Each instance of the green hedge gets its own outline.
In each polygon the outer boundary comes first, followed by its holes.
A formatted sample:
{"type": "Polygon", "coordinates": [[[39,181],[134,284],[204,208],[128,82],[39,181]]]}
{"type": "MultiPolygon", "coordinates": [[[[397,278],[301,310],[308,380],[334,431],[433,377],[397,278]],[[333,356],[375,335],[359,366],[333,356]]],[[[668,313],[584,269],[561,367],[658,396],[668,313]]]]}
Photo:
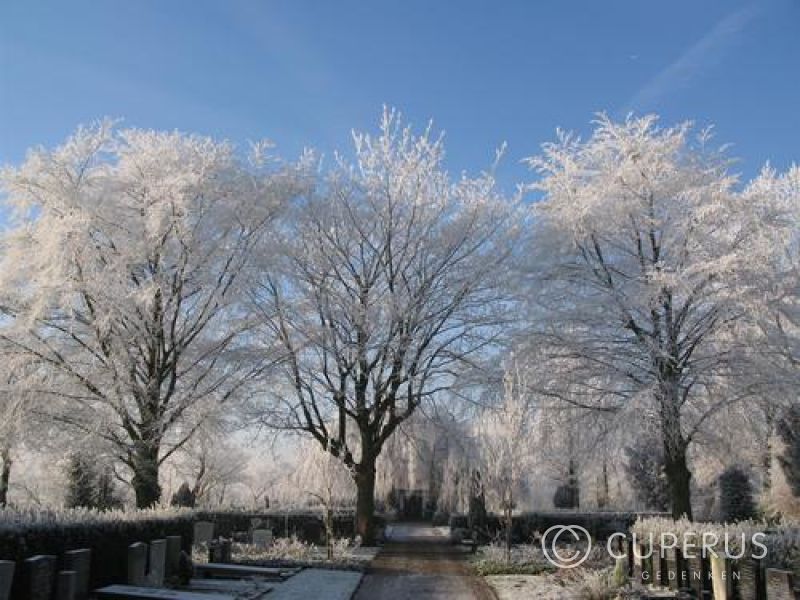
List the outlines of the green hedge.
{"type": "Polygon", "coordinates": [[[181,535],[185,549],[190,549],[193,530],[194,515],[187,511],[160,511],[93,513],[89,511],[33,511],[15,512],[7,510],[0,512],[0,559],[17,562],[11,598],[15,600],[24,600],[24,560],[38,554],[54,555],[58,557],[60,570],[64,552],[71,550],[87,548],[92,550],[91,565],[91,584],[93,588],[125,581],[127,570],[127,549],[130,544],[164,538],[169,535],[181,535]]]}

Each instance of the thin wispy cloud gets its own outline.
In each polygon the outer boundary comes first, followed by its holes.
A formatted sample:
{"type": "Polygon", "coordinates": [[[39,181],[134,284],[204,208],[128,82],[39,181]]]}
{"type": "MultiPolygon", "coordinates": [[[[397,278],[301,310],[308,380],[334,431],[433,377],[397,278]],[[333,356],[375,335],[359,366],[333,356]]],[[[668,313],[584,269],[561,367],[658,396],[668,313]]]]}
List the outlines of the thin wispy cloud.
{"type": "Polygon", "coordinates": [[[747,28],[763,10],[763,5],[753,3],[729,14],[718,22],[702,37],[688,48],[675,60],[658,73],[637,91],[625,105],[622,112],[628,112],[632,110],[649,110],[665,97],[688,86],[701,75],[721,62],[747,28]]]}

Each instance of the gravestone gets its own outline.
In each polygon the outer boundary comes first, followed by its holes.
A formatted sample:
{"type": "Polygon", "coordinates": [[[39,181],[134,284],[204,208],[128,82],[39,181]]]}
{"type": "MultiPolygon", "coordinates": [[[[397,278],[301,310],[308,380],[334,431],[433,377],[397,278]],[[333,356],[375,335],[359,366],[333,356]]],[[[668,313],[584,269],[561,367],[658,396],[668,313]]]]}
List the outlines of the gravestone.
{"type": "Polygon", "coordinates": [[[75,600],[76,596],[76,591],[77,573],[74,571],[59,571],[57,575],[56,591],[55,600],[75,600]]]}
{"type": "Polygon", "coordinates": [[[255,546],[260,547],[267,547],[272,544],[273,538],[273,534],[272,530],[268,529],[255,529],[252,533],[252,542],[255,546]]]}
{"type": "Polygon", "coordinates": [[[221,542],[222,558],[222,562],[227,563],[232,562],[232,539],[222,539],[221,542]]]}
{"type": "Polygon", "coordinates": [[[654,583],[654,548],[641,544],[639,544],[639,550],[638,559],[640,563],[640,574],[638,579],[642,585],[646,585],[654,583]]]}
{"type": "Polygon", "coordinates": [[[671,548],[664,551],[666,555],[665,564],[666,562],[666,572],[664,577],[665,581],[664,584],[668,586],[670,590],[677,591],[681,582],[681,571],[679,557],[675,548],[671,548]]]}
{"type": "Polygon", "coordinates": [[[668,585],[667,577],[668,571],[666,552],[659,546],[654,546],[653,550],[652,565],[653,563],[652,583],[660,587],[667,587],[668,585]]]}
{"type": "Polygon", "coordinates": [[[127,579],[127,584],[134,586],[142,586],[147,585],[147,561],[148,547],[146,543],[138,542],[128,546],[127,579]]]}
{"type": "Polygon", "coordinates": [[[213,540],[214,534],[214,523],[206,521],[199,521],[194,524],[193,539],[193,544],[208,544],[213,540]]]}
{"type": "Polygon", "coordinates": [[[707,559],[702,558],[701,554],[697,553],[690,558],[686,560],[687,564],[689,583],[688,587],[690,588],[695,598],[701,599],[705,597],[704,595],[707,591],[709,596],[711,591],[709,579],[710,574],[707,559]]]}
{"type": "Polygon", "coordinates": [[[220,538],[211,542],[208,547],[209,549],[209,562],[214,563],[229,563],[232,559],[232,543],[230,539],[220,538]]]}
{"type": "Polygon", "coordinates": [[[64,554],[64,566],[65,570],[76,572],[75,596],[75,600],[87,600],[89,592],[91,559],[91,549],[79,549],[69,551],[64,554]]]}
{"type": "Polygon", "coordinates": [[[11,585],[12,584],[15,567],[15,563],[12,561],[0,561],[0,600],[9,600],[11,585]]]}
{"type": "Polygon", "coordinates": [[[730,561],[727,557],[711,555],[710,559],[712,578],[712,587],[714,600],[733,600],[734,596],[733,585],[733,576],[730,561]]]}
{"type": "Polygon", "coordinates": [[[766,572],[767,596],[769,600],[795,600],[795,596],[792,573],[789,571],[768,568],[766,572]]]}
{"type": "Polygon", "coordinates": [[[739,595],[739,600],[766,600],[766,583],[762,563],[751,558],[743,558],[738,561],[738,569],[740,577],[738,581],[739,595]]]}
{"type": "Polygon", "coordinates": [[[51,600],[54,589],[56,573],[56,557],[49,555],[38,555],[25,560],[27,600],[51,600]]]}
{"type": "Polygon", "coordinates": [[[165,575],[166,551],[166,547],[167,543],[165,539],[151,541],[149,547],[149,566],[147,579],[149,584],[155,587],[163,587],[165,575]]]}
{"type": "Polygon", "coordinates": [[[181,536],[167,536],[166,541],[166,554],[165,577],[172,577],[177,575],[179,569],[180,557],[182,546],[182,540],[181,536]]]}

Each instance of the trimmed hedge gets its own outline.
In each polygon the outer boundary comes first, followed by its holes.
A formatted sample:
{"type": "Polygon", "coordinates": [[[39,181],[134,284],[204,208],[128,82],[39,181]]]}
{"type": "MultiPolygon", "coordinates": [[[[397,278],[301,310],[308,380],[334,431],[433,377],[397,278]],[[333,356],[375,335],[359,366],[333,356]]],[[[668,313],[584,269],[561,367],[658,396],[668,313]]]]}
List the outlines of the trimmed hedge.
{"type": "MultiPolygon", "coordinates": [[[[271,528],[276,537],[296,536],[304,542],[319,544],[323,542],[325,531],[321,513],[309,511],[262,511],[254,512],[175,509],[140,511],[120,511],[98,512],[84,509],[64,510],[0,510],[0,560],[17,561],[11,600],[24,600],[24,560],[38,554],[58,556],[58,570],[62,568],[63,554],[70,550],[87,548],[92,550],[90,583],[93,589],[114,583],[124,582],[127,576],[127,547],[136,542],[148,542],[175,534],[182,537],[184,550],[190,551],[195,521],[210,521],[215,523],[215,535],[245,540],[254,527],[271,528]]],[[[355,537],[354,511],[341,511],[334,516],[335,537],[355,537]]],[[[378,528],[386,524],[381,518],[376,518],[378,528]]]]}
{"type": "MultiPolygon", "coordinates": [[[[304,542],[318,544],[323,543],[325,531],[321,513],[314,511],[260,511],[248,512],[226,511],[206,511],[200,510],[195,512],[194,519],[215,522],[215,536],[235,538],[237,533],[248,532],[256,528],[268,528],[272,530],[275,537],[287,537],[296,536],[304,542]]],[[[353,511],[340,511],[334,515],[333,524],[336,537],[355,538],[355,520],[353,511]]]]}
{"type": "Polygon", "coordinates": [[[194,515],[188,511],[156,511],[95,513],[83,510],[55,511],[0,511],[0,559],[17,562],[11,596],[12,600],[24,600],[27,596],[24,591],[25,578],[23,560],[39,554],[54,555],[58,557],[58,570],[62,569],[63,554],[70,550],[88,548],[92,550],[90,583],[93,588],[125,581],[127,574],[127,549],[130,544],[141,541],[146,542],[172,535],[181,535],[184,549],[190,550],[193,531],[194,515]]]}
{"type": "MultiPolygon", "coordinates": [[[[667,513],[607,512],[582,512],[566,511],[528,512],[514,515],[512,521],[512,540],[516,543],[529,543],[536,532],[543,533],[551,527],[558,525],[575,525],[583,527],[591,534],[594,539],[606,539],[615,532],[627,532],[639,517],[667,516],[667,513]]],[[[489,514],[487,520],[487,533],[491,538],[498,537],[505,531],[502,517],[495,514],[489,514]]],[[[454,528],[467,528],[467,517],[462,515],[452,515],[450,519],[450,526],[454,528]]]]}

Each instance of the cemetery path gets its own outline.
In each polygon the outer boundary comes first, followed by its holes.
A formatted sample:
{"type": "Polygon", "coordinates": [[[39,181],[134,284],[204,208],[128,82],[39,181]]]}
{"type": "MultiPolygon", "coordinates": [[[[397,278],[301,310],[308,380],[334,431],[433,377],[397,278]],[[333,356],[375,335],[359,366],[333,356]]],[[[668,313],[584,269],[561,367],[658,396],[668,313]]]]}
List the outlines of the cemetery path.
{"type": "Polygon", "coordinates": [[[372,562],[354,600],[494,600],[495,596],[483,579],[472,574],[468,562],[469,550],[449,544],[449,528],[435,528],[424,524],[395,526],[387,532],[388,542],[372,562]]]}

